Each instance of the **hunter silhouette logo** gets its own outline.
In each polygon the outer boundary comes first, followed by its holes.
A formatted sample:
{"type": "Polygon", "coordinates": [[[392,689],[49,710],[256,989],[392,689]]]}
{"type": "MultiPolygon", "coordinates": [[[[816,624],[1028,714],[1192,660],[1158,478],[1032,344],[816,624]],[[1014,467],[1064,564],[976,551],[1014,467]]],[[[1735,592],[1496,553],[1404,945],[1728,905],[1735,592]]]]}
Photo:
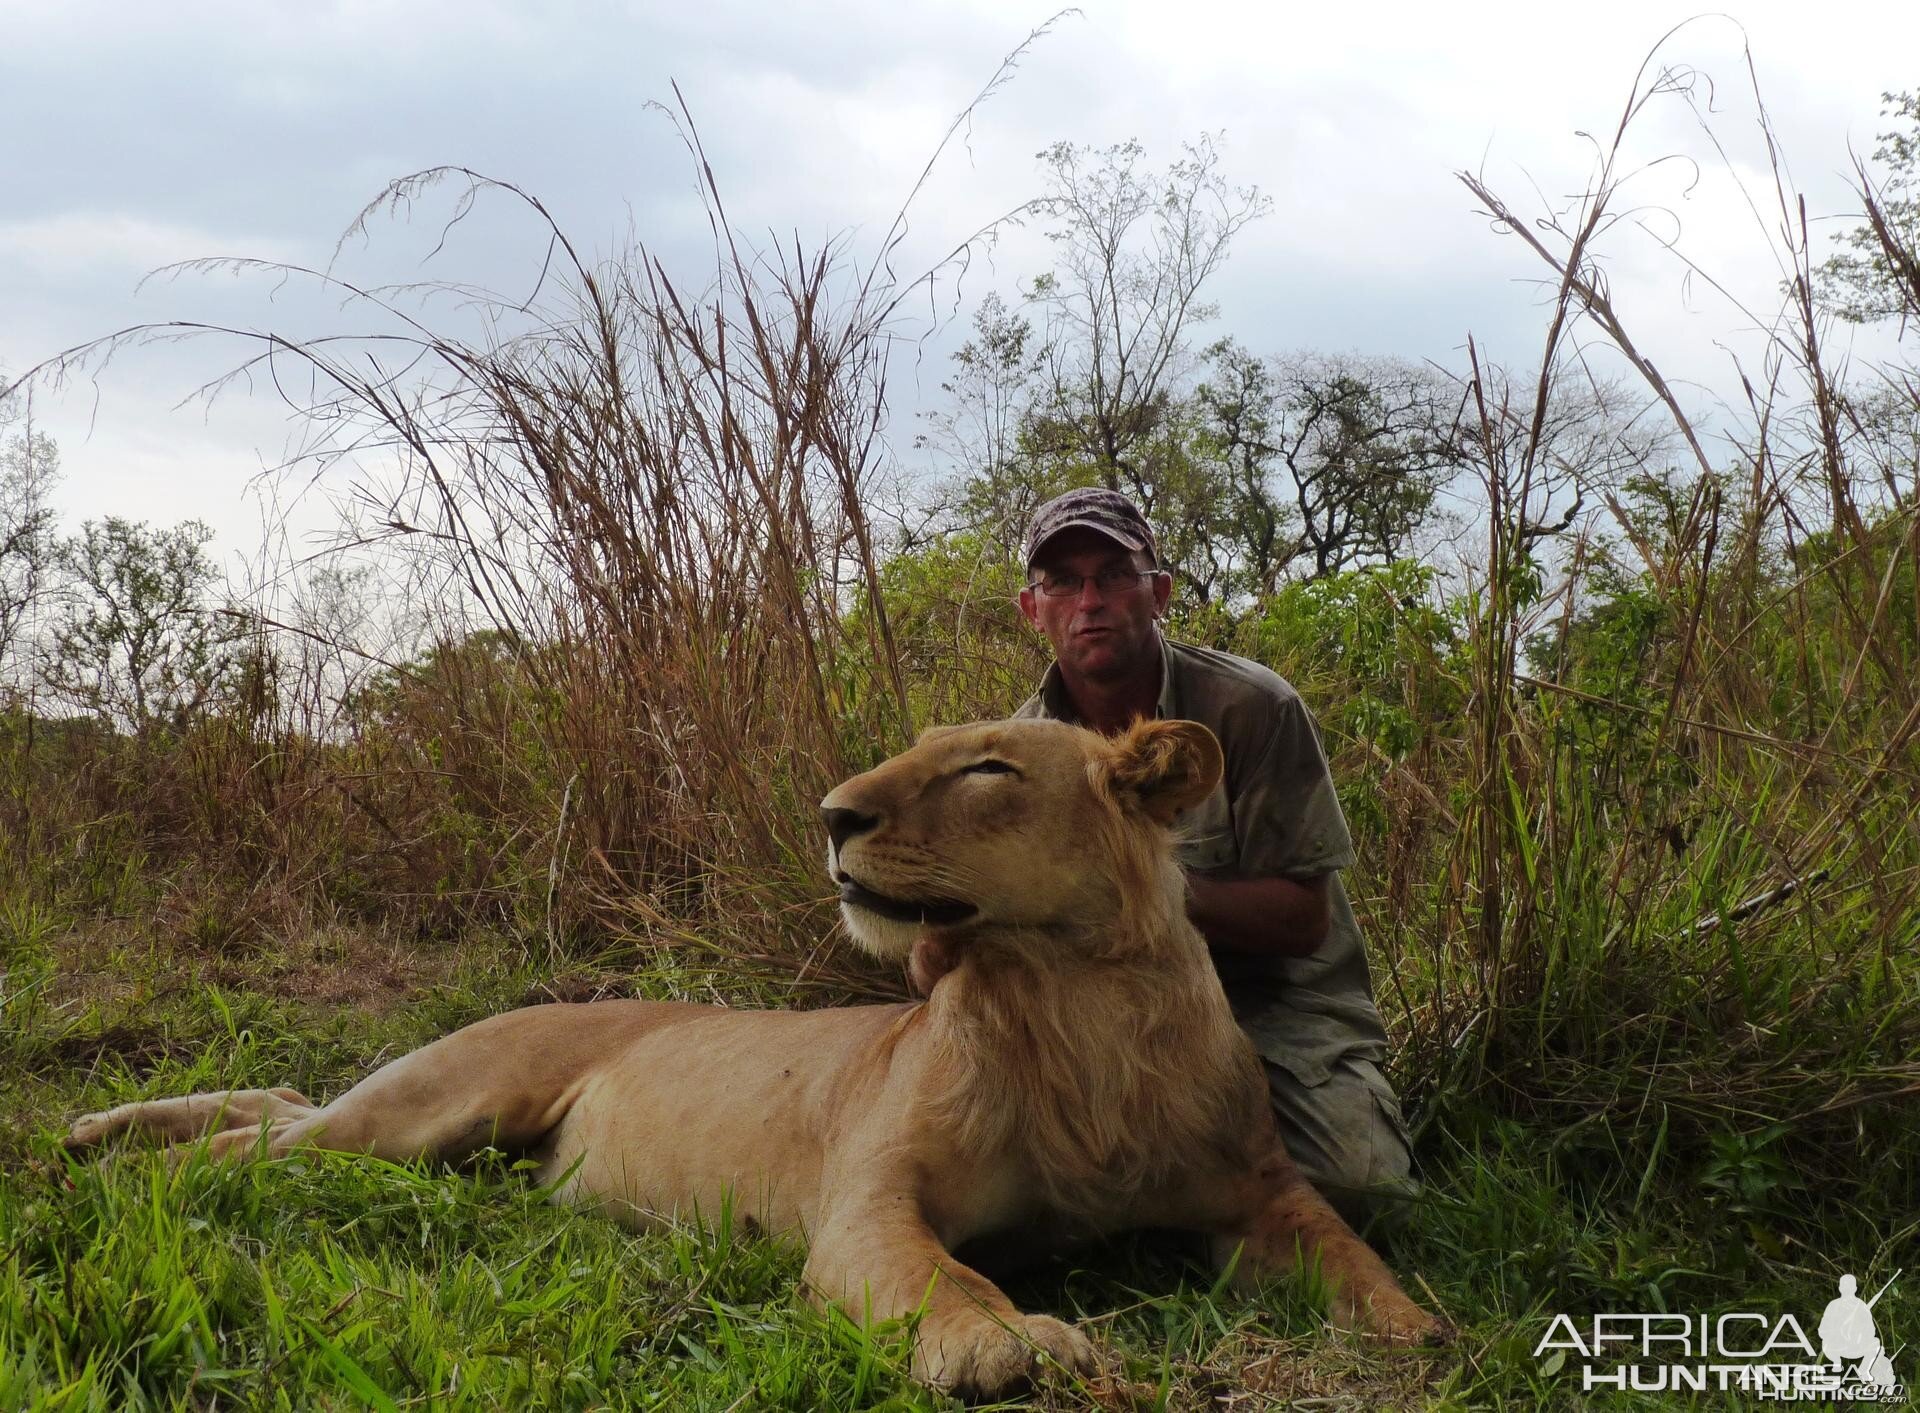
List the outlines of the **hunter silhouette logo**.
{"type": "Polygon", "coordinates": [[[1577,1356],[1583,1392],[1601,1388],[1641,1392],[1742,1392],[1763,1401],[1843,1403],[1904,1403],[1907,1391],[1896,1376],[1894,1362],[1877,1329],[1873,1310],[1902,1273],[1896,1271],[1870,1299],[1859,1298],[1857,1280],[1851,1273],[1839,1277],[1837,1297],[1828,1302],[1816,1326],[1817,1346],[1794,1315],[1737,1311],[1718,1315],[1670,1313],[1605,1313],[1592,1315],[1583,1326],[1565,1313],[1555,1315],[1534,1351],[1544,1374],[1555,1375],[1577,1356]]]}
{"type": "Polygon", "coordinates": [[[1844,1369],[1850,1364],[1855,1378],[1862,1383],[1881,1388],[1893,1388],[1897,1384],[1891,1362],[1878,1337],[1872,1316],[1872,1308],[1893,1282],[1892,1278],[1868,1301],[1858,1299],[1856,1277],[1846,1273],[1839,1280],[1839,1295],[1827,1305],[1818,1328],[1823,1354],[1835,1368],[1844,1369]]]}

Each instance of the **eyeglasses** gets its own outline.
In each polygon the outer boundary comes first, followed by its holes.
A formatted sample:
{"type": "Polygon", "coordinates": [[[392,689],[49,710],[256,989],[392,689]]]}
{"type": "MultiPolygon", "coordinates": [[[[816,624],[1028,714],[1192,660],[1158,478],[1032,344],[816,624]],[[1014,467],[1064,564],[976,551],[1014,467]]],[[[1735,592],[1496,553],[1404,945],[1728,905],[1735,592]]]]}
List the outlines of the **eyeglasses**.
{"type": "Polygon", "coordinates": [[[1133,588],[1141,579],[1157,574],[1159,570],[1141,571],[1115,567],[1101,570],[1096,575],[1061,574],[1034,581],[1028,586],[1049,597],[1078,596],[1090,577],[1102,596],[1117,594],[1133,588]]]}

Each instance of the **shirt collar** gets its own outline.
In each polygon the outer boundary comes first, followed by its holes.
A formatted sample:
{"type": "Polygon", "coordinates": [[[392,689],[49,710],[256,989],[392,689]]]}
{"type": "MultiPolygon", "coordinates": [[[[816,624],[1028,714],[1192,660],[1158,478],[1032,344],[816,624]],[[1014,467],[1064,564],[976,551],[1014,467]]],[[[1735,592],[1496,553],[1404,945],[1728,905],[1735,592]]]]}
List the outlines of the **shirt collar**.
{"type": "Polygon", "coordinates": [[[1156,716],[1161,719],[1180,719],[1183,715],[1180,709],[1174,658],[1170,641],[1163,631],[1158,634],[1161,657],[1161,677],[1160,690],[1156,706],[1156,716]]]}
{"type": "MultiPolygon", "coordinates": [[[[1053,719],[1077,723],[1079,719],[1067,692],[1057,659],[1048,665],[1040,687],[1040,698],[1046,714],[1053,719]]],[[[1180,715],[1175,666],[1171,642],[1162,631],[1159,636],[1161,663],[1161,679],[1155,714],[1159,719],[1178,719],[1180,715]]]]}

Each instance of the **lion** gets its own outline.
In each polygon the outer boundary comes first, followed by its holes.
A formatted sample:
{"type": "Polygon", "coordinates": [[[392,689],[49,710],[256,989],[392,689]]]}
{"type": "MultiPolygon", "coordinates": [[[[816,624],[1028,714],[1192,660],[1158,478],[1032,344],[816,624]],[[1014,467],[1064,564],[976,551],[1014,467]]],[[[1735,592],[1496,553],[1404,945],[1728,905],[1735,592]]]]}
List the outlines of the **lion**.
{"type": "Polygon", "coordinates": [[[286,1088],[220,1092],[122,1106],[75,1121],[67,1145],[84,1150],[124,1132],[222,1158],[314,1148],[403,1160],[459,1160],[489,1146],[532,1156],[556,1200],[599,1209],[634,1225],[732,1208],[754,1228],[804,1238],[806,1292],[868,1323],[917,1315],[911,1371],[925,1383],[970,1397],[999,1397],[1052,1364],[1077,1373],[1097,1367],[1094,1345],[1068,1322],[1019,1310],[989,1279],[951,1254],[966,1241],[1040,1227],[1090,1236],[1138,1226],[1201,1231],[1244,1288],[1315,1261],[1338,1321],[1394,1344],[1441,1338],[1446,1328],[1408,1297],[1379,1258],[1302,1177],[1278,1140],[1256,1057],[1232,1017],[1202,938],[1188,920],[1169,826],[1211,792],[1223,769],[1218,741],[1196,722],[1143,721],[1112,741],[1075,725],[1032,719],[932,729],[907,751],[834,789],[821,803],[846,931],[873,955],[904,964],[931,951],[940,964],[915,970],[931,993],[917,1002],[792,1012],[631,1000],[533,1006],[480,1021],[390,1063],[323,1107],[286,1088]]]}

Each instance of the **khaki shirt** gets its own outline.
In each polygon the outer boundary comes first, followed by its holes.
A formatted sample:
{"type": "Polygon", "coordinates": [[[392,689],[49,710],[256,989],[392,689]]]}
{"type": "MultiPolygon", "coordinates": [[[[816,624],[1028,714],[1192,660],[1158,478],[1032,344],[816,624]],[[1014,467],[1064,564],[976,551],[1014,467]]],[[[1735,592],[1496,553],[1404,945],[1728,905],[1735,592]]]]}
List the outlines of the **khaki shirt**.
{"type": "MultiPolygon", "coordinates": [[[[1307,957],[1254,957],[1216,952],[1213,959],[1236,1015],[1262,1057],[1285,1068],[1307,1087],[1324,1083],[1341,1057],[1351,1055],[1383,1063],[1387,1040],[1375,1004],[1359,931],[1338,871],[1354,863],[1352,844],[1313,720],[1293,687],[1265,666],[1228,654],[1163,639],[1158,717],[1199,721],[1211,729],[1224,747],[1225,774],[1212,796],[1177,821],[1179,860],[1189,870],[1226,877],[1316,877],[1329,874],[1331,929],[1324,945],[1307,957]]],[[[1075,719],[1056,663],[1015,718],[1075,719]]]]}

